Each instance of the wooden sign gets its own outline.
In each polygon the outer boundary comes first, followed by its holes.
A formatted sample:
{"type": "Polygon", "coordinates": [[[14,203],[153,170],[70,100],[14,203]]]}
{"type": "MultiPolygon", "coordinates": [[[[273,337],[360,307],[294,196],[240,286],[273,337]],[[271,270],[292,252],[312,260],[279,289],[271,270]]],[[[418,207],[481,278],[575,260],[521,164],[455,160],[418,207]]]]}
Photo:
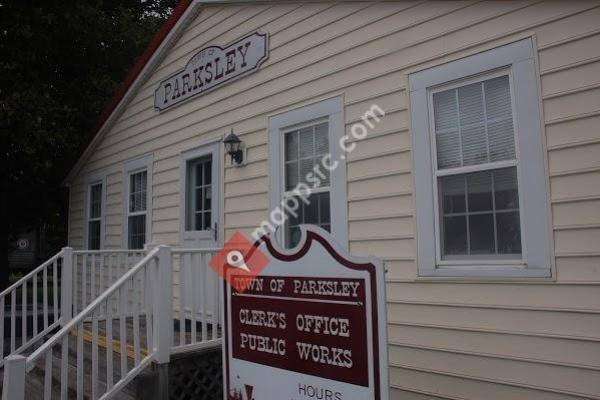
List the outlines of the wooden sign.
{"type": "Polygon", "coordinates": [[[155,109],[163,110],[223,85],[257,70],[268,57],[268,34],[256,32],[235,41],[225,47],[215,46],[209,46],[198,51],[189,61],[183,69],[161,82],[155,92],[155,109]]]}
{"type": "Polygon", "coordinates": [[[228,268],[225,273],[232,284],[224,283],[224,396],[226,400],[304,400],[317,399],[340,400],[388,400],[387,347],[384,269],[381,262],[373,258],[352,258],[334,242],[328,233],[316,227],[303,227],[303,244],[292,251],[279,249],[272,239],[266,236],[254,245],[262,256],[266,255],[269,261],[260,274],[244,285],[244,291],[236,290],[236,279],[249,279],[234,268],[228,268]]]}

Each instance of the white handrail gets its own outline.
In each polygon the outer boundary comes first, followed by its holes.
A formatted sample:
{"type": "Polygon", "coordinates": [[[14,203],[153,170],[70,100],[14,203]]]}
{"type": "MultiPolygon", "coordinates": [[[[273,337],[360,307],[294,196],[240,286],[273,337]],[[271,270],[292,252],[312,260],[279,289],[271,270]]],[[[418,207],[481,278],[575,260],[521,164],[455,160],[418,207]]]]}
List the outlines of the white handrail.
{"type": "Polygon", "coordinates": [[[60,318],[59,313],[58,293],[62,290],[63,279],[69,272],[64,270],[70,265],[67,259],[71,257],[71,249],[66,247],[48,259],[0,293],[0,366],[4,365],[5,356],[21,353],[40,341],[46,335],[56,328],[63,313],[66,308],[61,299],[60,310],[60,318]],[[5,337],[5,317],[9,317],[9,334],[5,337]],[[11,344],[6,354],[4,354],[4,345],[5,341],[11,344]],[[59,287],[58,269],[61,269],[61,283],[59,287]],[[18,337],[17,329],[20,324],[21,333],[18,337]],[[43,317],[43,321],[38,324],[38,317],[43,317]],[[10,302],[10,308],[7,312],[6,307],[10,302]],[[42,292],[40,297],[38,293],[38,289],[42,292]],[[18,314],[18,307],[20,307],[20,314],[18,314]]]}
{"type": "Polygon", "coordinates": [[[42,355],[53,347],[63,336],[68,334],[72,328],[76,326],[81,322],[93,311],[112,296],[115,292],[145,266],[151,259],[155,257],[161,247],[157,247],[151,251],[144,257],[132,268],[123,275],[109,288],[87,306],[57,332],[41,346],[32,353],[27,359],[27,373],[33,369],[35,361],[42,355]]]}
{"type": "Polygon", "coordinates": [[[7,288],[0,293],[0,297],[4,297],[14,290],[21,286],[22,286],[23,282],[28,280],[33,277],[45,268],[61,257],[63,256],[64,250],[61,250],[53,256],[34,269],[7,288]]]}
{"type": "Polygon", "coordinates": [[[213,252],[217,252],[221,250],[220,248],[175,248],[170,251],[174,254],[196,253],[206,252],[208,253],[213,252]]]}
{"type": "Polygon", "coordinates": [[[100,250],[75,250],[74,249],[73,254],[100,254],[121,253],[139,253],[141,254],[146,253],[146,250],[140,249],[102,249],[100,250]]]}
{"type": "MultiPolygon", "coordinates": [[[[4,377],[4,386],[17,385],[21,389],[27,379],[33,379],[28,373],[37,367],[43,371],[43,398],[52,398],[54,385],[60,384],[60,399],[67,399],[72,386],[76,387],[77,396],[85,396],[89,387],[91,398],[104,400],[112,397],[152,362],[160,364],[169,362],[171,354],[222,345],[222,328],[221,311],[222,287],[217,276],[208,265],[211,256],[220,250],[216,248],[200,248],[174,249],[163,245],[144,252],[121,249],[96,251],[64,249],[26,276],[36,281],[56,283],[56,275],[51,266],[61,269],[61,317],[49,326],[55,333],[24,360],[25,371],[21,372],[16,363],[9,366],[12,372],[4,377]],[[97,276],[100,291],[94,291],[90,303],[82,306],[83,310],[77,313],[76,296],[79,285],[95,284],[93,276],[97,276]],[[111,254],[136,253],[133,259],[127,258],[127,268],[123,274],[112,275],[111,254]],[[53,367],[58,348],[53,346],[60,346],[60,376],[55,383],[53,376],[53,367]],[[173,296],[174,276],[181,273],[179,305],[173,296]],[[119,366],[119,359],[114,357],[113,340],[120,344],[120,368],[113,368],[113,360],[119,366]],[[175,306],[179,306],[177,317],[180,329],[177,333],[180,339],[176,345],[175,306]],[[69,362],[69,350],[75,350],[76,367],[69,362]],[[71,381],[69,368],[77,368],[76,381],[71,381]],[[106,373],[100,373],[102,357],[106,357],[106,373]],[[106,351],[99,350],[102,336],[106,337],[106,351]],[[78,280],[77,272],[90,273],[89,283],[83,274],[78,280]],[[187,291],[181,279],[187,274],[187,291]],[[133,366],[126,360],[133,357],[133,366]],[[105,384],[99,379],[106,375],[105,384]],[[84,360],[91,356],[91,364],[84,360]],[[99,266],[101,274],[95,275],[99,266]],[[107,272],[108,277],[103,277],[102,272],[107,272]],[[102,259],[108,255],[107,263],[102,259]],[[79,257],[83,263],[76,263],[79,257]],[[75,329],[76,337],[71,336],[75,329]]],[[[16,301],[16,290],[23,286],[22,294],[28,290],[21,281],[7,291],[13,312],[16,301]]],[[[29,290],[36,294],[36,286],[30,283],[29,290]]],[[[42,338],[38,334],[34,339],[38,345],[42,338]]],[[[116,257],[117,266],[121,256],[116,257]]]]}

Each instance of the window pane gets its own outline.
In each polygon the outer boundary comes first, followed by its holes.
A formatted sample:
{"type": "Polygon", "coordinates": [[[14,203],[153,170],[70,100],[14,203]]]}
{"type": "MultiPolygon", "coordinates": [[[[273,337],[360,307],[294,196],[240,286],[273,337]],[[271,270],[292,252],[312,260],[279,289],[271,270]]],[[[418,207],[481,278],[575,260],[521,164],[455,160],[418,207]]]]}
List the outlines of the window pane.
{"type": "Polygon", "coordinates": [[[475,123],[482,122],[484,119],[483,92],[481,83],[476,83],[463,86],[458,88],[459,116],[460,125],[463,126],[475,123]]]}
{"type": "Polygon", "coordinates": [[[487,119],[507,118],[512,119],[511,101],[510,96],[509,79],[507,75],[495,78],[484,81],[487,119]]]}
{"type": "Polygon", "coordinates": [[[439,178],[439,186],[440,206],[442,214],[439,218],[441,227],[442,257],[461,255],[465,258],[486,256],[490,257],[509,254],[520,256],[521,252],[518,187],[515,167],[494,170],[448,176],[439,178]]]}
{"type": "Polygon", "coordinates": [[[320,221],[322,224],[331,222],[330,213],[330,196],[329,192],[326,192],[321,194],[319,198],[319,205],[320,221]]]}
{"type": "Polygon", "coordinates": [[[491,79],[440,92],[433,94],[434,125],[436,136],[436,145],[438,168],[442,169],[470,165],[474,165],[496,161],[514,159],[515,155],[514,130],[512,120],[512,106],[510,92],[510,85],[508,75],[491,79]]]}
{"type": "Polygon", "coordinates": [[[458,114],[457,109],[456,94],[454,90],[447,90],[449,91],[438,92],[433,95],[435,126],[436,131],[451,129],[456,129],[458,125],[458,114]]]}
{"type": "Polygon", "coordinates": [[[285,154],[285,161],[292,161],[298,159],[298,131],[293,131],[285,134],[284,138],[285,144],[284,142],[285,154]]]}
{"type": "Polygon", "coordinates": [[[294,247],[298,244],[300,240],[301,234],[300,228],[297,226],[293,226],[295,227],[289,227],[286,237],[285,244],[286,242],[286,248],[290,248],[294,247]]]}
{"type": "MultiPolygon", "coordinates": [[[[301,205],[297,210],[290,210],[287,215],[288,219],[288,224],[291,226],[296,226],[302,224],[304,220],[304,212],[303,214],[304,209],[301,205]]],[[[295,198],[299,201],[301,201],[299,198],[295,198]]]]}
{"type": "Polygon", "coordinates": [[[293,190],[300,183],[305,183],[313,187],[330,185],[329,171],[322,166],[322,158],[329,153],[328,125],[327,121],[316,125],[303,128],[299,130],[286,133],[284,137],[285,142],[284,146],[285,150],[285,191],[293,190]],[[308,173],[315,177],[309,181],[306,178],[308,173]]]}
{"type": "Polygon", "coordinates": [[[203,185],[204,167],[204,163],[200,162],[196,163],[195,179],[196,177],[195,184],[197,187],[201,187],[203,185]]]}
{"type": "Polygon", "coordinates": [[[475,126],[465,127],[461,129],[463,154],[463,165],[473,165],[485,163],[488,161],[487,145],[487,140],[485,132],[485,126],[481,125],[477,125],[475,126]]]}
{"type": "Polygon", "coordinates": [[[441,169],[457,167],[461,167],[462,161],[461,150],[458,130],[453,131],[437,133],[436,138],[438,168],[441,169]]]}
{"type": "Polygon", "coordinates": [[[498,242],[498,254],[521,254],[521,244],[520,223],[519,212],[507,212],[505,213],[498,213],[496,217],[497,222],[498,242]]]}
{"type": "Polygon", "coordinates": [[[203,190],[202,188],[198,188],[193,190],[195,190],[195,197],[194,195],[195,203],[193,211],[193,212],[202,211],[203,209],[203,205],[202,200],[203,196],[202,194],[203,190]]]}
{"type": "Polygon", "coordinates": [[[203,210],[206,211],[211,210],[212,190],[211,186],[206,186],[203,190],[203,210]]]}
{"type": "Polygon", "coordinates": [[[441,194],[443,206],[443,211],[445,214],[458,213],[464,212],[466,208],[465,205],[465,175],[458,175],[456,176],[449,176],[441,179],[441,194]]]}
{"type": "Polygon", "coordinates": [[[496,209],[500,210],[507,209],[519,209],[518,186],[516,172],[516,167],[502,169],[494,171],[494,192],[496,209]]]}
{"type": "Polygon", "coordinates": [[[312,224],[319,225],[319,200],[317,196],[310,196],[309,199],[310,200],[309,204],[305,205],[304,210],[304,224],[312,224]]]}
{"type": "Polygon", "coordinates": [[[209,211],[203,213],[203,226],[202,230],[210,230],[211,228],[211,212],[209,211]]]}
{"type": "Polygon", "coordinates": [[[101,235],[101,222],[98,220],[94,221],[90,221],[88,225],[88,249],[92,250],[96,250],[100,249],[101,235]]]}
{"type": "Polygon", "coordinates": [[[302,224],[310,224],[319,226],[324,229],[330,231],[330,194],[326,192],[311,195],[306,198],[308,205],[299,197],[295,197],[299,206],[297,210],[291,210],[292,205],[297,202],[287,201],[288,208],[286,216],[285,233],[285,242],[287,247],[292,247],[298,242],[294,240],[299,239],[299,233],[298,226],[302,224]]]}
{"type": "Polygon", "coordinates": [[[289,162],[285,164],[285,187],[287,191],[292,190],[298,185],[299,179],[298,162],[294,160],[293,162],[289,162]]]}
{"type": "Polygon", "coordinates": [[[144,247],[145,241],[145,235],[146,215],[138,215],[136,216],[130,216],[128,220],[128,238],[129,248],[134,249],[140,249],[144,247]]]}
{"type": "Polygon", "coordinates": [[[312,125],[311,127],[302,128],[299,132],[299,154],[300,158],[310,157],[314,156],[314,140],[313,129],[312,125]]]}
{"type": "Polygon", "coordinates": [[[315,171],[315,175],[321,180],[320,185],[321,187],[326,186],[330,186],[330,170],[324,166],[322,160],[322,156],[315,159],[315,163],[318,167],[315,171]]]}
{"type": "Polygon", "coordinates": [[[95,184],[90,187],[90,205],[89,203],[90,210],[89,214],[90,218],[101,218],[102,196],[102,184],[95,184]]]}
{"type": "Polygon", "coordinates": [[[206,185],[210,185],[212,182],[212,156],[208,156],[203,165],[204,165],[204,177],[203,184],[206,185]]]}
{"type": "Polygon", "coordinates": [[[467,254],[467,243],[466,216],[456,216],[454,217],[444,217],[443,222],[443,247],[444,255],[463,254],[467,254]]]}
{"type": "Polygon", "coordinates": [[[194,225],[192,229],[192,230],[197,231],[202,230],[203,222],[203,213],[201,212],[199,212],[193,215],[195,216],[194,220],[194,225]]]}
{"type": "Polygon", "coordinates": [[[211,209],[212,203],[212,155],[209,154],[188,162],[186,168],[186,231],[193,231],[204,230],[204,223],[202,213],[211,209]]]}
{"type": "Polygon", "coordinates": [[[130,175],[130,201],[129,208],[130,212],[146,211],[146,197],[147,175],[147,171],[142,171],[130,175]]]}
{"type": "Polygon", "coordinates": [[[315,155],[324,155],[329,153],[328,129],[328,123],[326,122],[315,126],[315,155]]]}
{"type": "Polygon", "coordinates": [[[475,173],[467,175],[468,199],[468,203],[469,211],[473,212],[478,211],[490,211],[493,209],[492,198],[492,183],[491,172],[485,171],[486,172],[475,173]]]}
{"type": "MultiPolygon", "coordinates": [[[[315,159],[311,158],[307,159],[301,159],[300,162],[300,182],[307,183],[306,176],[314,171],[313,170],[313,169],[315,165],[315,159]]],[[[314,186],[314,183],[310,182],[309,186],[314,186]]]]}
{"type": "Polygon", "coordinates": [[[470,250],[470,254],[494,254],[495,252],[494,232],[493,215],[491,214],[481,214],[469,215],[469,228],[470,250]]]}
{"type": "Polygon", "coordinates": [[[515,159],[515,143],[514,138],[513,123],[512,118],[500,121],[492,122],[488,125],[488,129],[490,153],[490,161],[497,161],[515,159]]]}

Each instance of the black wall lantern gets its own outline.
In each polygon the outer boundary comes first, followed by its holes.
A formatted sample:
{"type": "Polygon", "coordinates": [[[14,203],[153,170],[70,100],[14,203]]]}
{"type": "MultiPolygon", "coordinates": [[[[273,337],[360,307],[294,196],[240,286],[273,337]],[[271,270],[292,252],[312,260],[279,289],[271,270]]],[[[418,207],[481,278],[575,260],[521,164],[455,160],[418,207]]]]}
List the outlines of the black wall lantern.
{"type": "Polygon", "coordinates": [[[240,165],[243,161],[244,156],[241,144],[242,144],[241,140],[234,133],[232,128],[230,134],[225,137],[223,141],[227,154],[230,155],[232,164],[240,165]]]}

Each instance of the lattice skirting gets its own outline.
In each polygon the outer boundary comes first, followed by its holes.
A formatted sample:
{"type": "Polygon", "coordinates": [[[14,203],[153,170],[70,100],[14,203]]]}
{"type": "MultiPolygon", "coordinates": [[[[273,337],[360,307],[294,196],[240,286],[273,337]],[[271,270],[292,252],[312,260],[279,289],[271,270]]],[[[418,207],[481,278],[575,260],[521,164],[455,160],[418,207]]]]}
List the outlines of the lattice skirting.
{"type": "Polygon", "coordinates": [[[221,349],[206,352],[189,354],[183,354],[171,359],[169,366],[169,396],[170,400],[221,400],[223,396],[222,356],[221,349]]]}

